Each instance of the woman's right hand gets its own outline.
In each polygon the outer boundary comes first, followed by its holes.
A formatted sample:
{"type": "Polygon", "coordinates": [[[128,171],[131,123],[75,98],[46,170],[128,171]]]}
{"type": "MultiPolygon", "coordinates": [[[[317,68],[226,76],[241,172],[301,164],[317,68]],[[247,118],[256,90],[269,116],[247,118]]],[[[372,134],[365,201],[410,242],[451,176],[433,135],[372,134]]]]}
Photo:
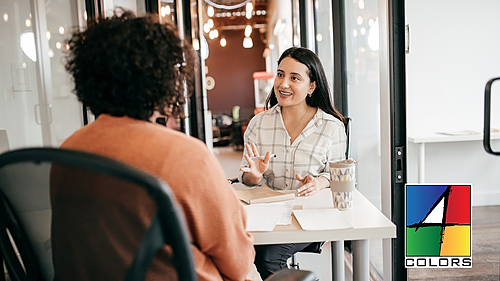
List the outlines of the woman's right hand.
{"type": "Polygon", "coordinates": [[[247,152],[244,156],[247,161],[249,165],[248,167],[243,167],[239,169],[245,173],[243,179],[244,183],[251,185],[255,185],[259,183],[261,179],[264,172],[268,169],[271,156],[271,152],[267,151],[264,159],[251,159],[251,157],[255,157],[259,155],[256,145],[252,142],[251,145],[245,143],[245,147],[247,152]],[[251,178],[247,177],[250,176],[251,178]],[[245,175],[248,174],[248,176],[245,175]]]}

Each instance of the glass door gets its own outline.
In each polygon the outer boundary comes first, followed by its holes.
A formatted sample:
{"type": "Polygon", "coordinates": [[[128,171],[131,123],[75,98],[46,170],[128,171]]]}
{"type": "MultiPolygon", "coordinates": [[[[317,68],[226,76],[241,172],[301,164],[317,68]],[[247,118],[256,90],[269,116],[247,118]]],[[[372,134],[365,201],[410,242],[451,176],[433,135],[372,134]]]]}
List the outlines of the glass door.
{"type": "Polygon", "coordinates": [[[71,92],[72,86],[68,75],[64,69],[62,59],[65,48],[64,41],[69,30],[84,21],[84,8],[78,2],[66,0],[56,2],[49,2],[34,0],[2,0],[0,6],[0,13],[2,17],[0,24],[0,50],[0,89],[2,98],[0,98],[0,129],[6,130],[11,149],[33,146],[57,146],[74,131],[82,126],[82,117],[81,107],[75,96],[71,92]]]}
{"type": "MultiPolygon", "coordinates": [[[[499,158],[485,152],[483,147],[485,100],[485,86],[489,80],[500,76],[500,56],[498,52],[500,25],[498,14],[500,10],[500,2],[493,0],[462,1],[442,0],[437,1],[425,0],[405,0],[405,23],[407,30],[406,52],[408,145],[408,182],[435,183],[464,183],[472,185],[472,228],[471,239],[472,269],[466,270],[441,268],[432,270],[412,268],[407,271],[410,279],[416,279],[426,274],[432,274],[435,279],[442,277],[464,280],[498,279],[500,241],[489,237],[497,237],[498,229],[491,227],[491,218],[497,217],[500,201],[498,190],[500,179],[500,163],[499,158]],[[480,226],[487,220],[487,226],[480,226]],[[488,254],[485,249],[492,250],[488,254]]],[[[500,94],[497,82],[492,85],[491,112],[489,134],[491,144],[496,151],[500,146],[500,112],[500,94]]]]}
{"type": "MultiPolygon", "coordinates": [[[[352,1],[344,1],[345,39],[345,57],[347,102],[348,114],[352,120],[351,133],[351,157],[357,161],[357,185],[360,192],[377,207],[382,211],[382,192],[381,121],[380,81],[379,77],[379,17],[377,0],[356,0],[352,1]]],[[[383,276],[383,248],[381,239],[371,239],[370,244],[370,260],[377,273],[383,276]]]]}

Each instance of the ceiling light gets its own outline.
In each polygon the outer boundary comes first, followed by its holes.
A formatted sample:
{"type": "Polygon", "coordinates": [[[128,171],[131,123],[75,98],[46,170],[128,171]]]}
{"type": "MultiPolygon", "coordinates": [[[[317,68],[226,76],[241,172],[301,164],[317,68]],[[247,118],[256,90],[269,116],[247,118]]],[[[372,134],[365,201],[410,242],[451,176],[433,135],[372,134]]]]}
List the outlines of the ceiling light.
{"type": "Polygon", "coordinates": [[[210,39],[214,39],[218,37],[219,33],[218,35],[218,31],[219,30],[215,29],[211,31],[210,30],[209,37],[210,39]]]}
{"type": "Polygon", "coordinates": [[[212,6],[208,6],[207,13],[209,17],[213,17],[214,15],[214,8],[212,6]]]}
{"type": "Polygon", "coordinates": [[[253,42],[251,37],[245,37],[243,40],[243,47],[246,48],[252,48],[253,46],[253,42]]]}
{"type": "Polygon", "coordinates": [[[252,16],[253,6],[254,5],[250,2],[246,4],[246,10],[245,14],[247,19],[250,19],[252,16]]]}
{"type": "Polygon", "coordinates": [[[245,28],[245,33],[244,31],[245,37],[249,37],[251,35],[252,31],[252,27],[249,25],[248,24],[245,28]]]}
{"type": "Polygon", "coordinates": [[[204,31],[205,33],[209,33],[210,32],[210,28],[208,23],[205,23],[204,26],[204,31]]]}
{"type": "Polygon", "coordinates": [[[35,41],[34,37],[34,33],[30,31],[26,32],[25,32],[20,35],[20,45],[23,52],[29,58],[34,62],[36,62],[37,58],[36,53],[35,41]]]}
{"type": "Polygon", "coordinates": [[[225,47],[227,43],[225,38],[223,36],[220,40],[220,45],[223,47],[225,47]]]}
{"type": "Polygon", "coordinates": [[[377,19],[374,23],[370,28],[369,30],[368,41],[368,45],[372,51],[377,51],[379,50],[379,30],[378,17],[377,19]]]}
{"type": "Polygon", "coordinates": [[[357,23],[358,25],[362,25],[363,21],[363,18],[360,16],[358,16],[357,19],[357,23]]]}
{"type": "Polygon", "coordinates": [[[197,51],[200,49],[199,40],[196,38],[194,38],[192,44],[194,49],[197,51]]]}
{"type": "Polygon", "coordinates": [[[358,3],[358,5],[360,9],[364,9],[365,5],[364,1],[362,0],[360,0],[358,3]]]}
{"type": "Polygon", "coordinates": [[[209,27],[209,28],[213,28],[214,26],[213,20],[211,19],[210,18],[207,22],[207,23],[209,27]]]}

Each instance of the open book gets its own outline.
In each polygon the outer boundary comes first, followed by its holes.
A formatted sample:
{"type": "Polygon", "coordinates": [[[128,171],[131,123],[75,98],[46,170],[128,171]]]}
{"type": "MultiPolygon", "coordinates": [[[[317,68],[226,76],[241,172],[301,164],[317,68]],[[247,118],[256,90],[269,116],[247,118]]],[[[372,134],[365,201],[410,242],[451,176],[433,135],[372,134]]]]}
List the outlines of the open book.
{"type": "Polygon", "coordinates": [[[239,199],[244,202],[248,204],[268,203],[281,201],[290,200],[294,199],[295,195],[294,193],[284,193],[274,190],[270,189],[267,185],[264,185],[260,187],[251,188],[240,190],[235,191],[239,199]]]}

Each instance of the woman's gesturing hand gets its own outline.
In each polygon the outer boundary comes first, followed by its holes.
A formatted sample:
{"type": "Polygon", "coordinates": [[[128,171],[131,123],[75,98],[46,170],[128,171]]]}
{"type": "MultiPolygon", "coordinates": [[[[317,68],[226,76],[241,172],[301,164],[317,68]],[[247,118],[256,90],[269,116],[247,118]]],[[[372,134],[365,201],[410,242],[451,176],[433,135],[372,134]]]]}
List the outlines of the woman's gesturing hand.
{"type": "Polygon", "coordinates": [[[271,151],[266,152],[264,159],[251,159],[251,157],[258,157],[259,155],[256,145],[252,142],[251,145],[245,143],[245,147],[248,152],[244,156],[247,161],[249,165],[248,167],[244,167],[240,168],[240,170],[250,175],[251,179],[244,175],[244,180],[245,183],[257,184],[261,179],[264,172],[268,169],[269,165],[269,161],[271,157],[271,151]],[[247,182],[245,179],[249,179],[247,182]]]}
{"type": "Polygon", "coordinates": [[[308,175],[304,177],[302,177],[298,174],[295,175],[295,176],[297,180],[301,182],[304,185],[297,189],[297,196],[310,196],[316,193],[320,190],[328,186],[329,186],[329,182],[326,178],[322,177],[317,178],[310,175],[308,175]]]}

